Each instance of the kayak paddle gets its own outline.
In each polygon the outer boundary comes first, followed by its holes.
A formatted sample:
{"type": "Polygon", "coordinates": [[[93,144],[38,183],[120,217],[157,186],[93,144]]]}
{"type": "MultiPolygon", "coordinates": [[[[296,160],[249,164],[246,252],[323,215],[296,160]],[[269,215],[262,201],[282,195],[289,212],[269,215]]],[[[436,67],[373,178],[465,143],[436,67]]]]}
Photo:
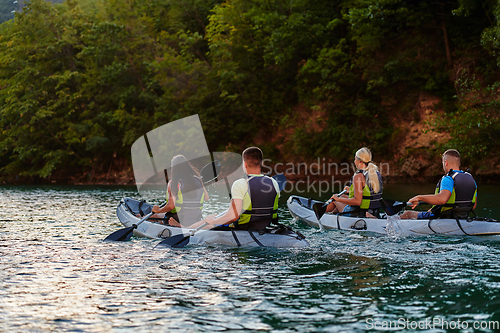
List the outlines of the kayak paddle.
{"type": "Polygon", "coordinates": [[[166,246],[176,248],[181,248],[187,245],[189,242],[190,237],[192,236],[198,231],[207,225],[209,224],[205,222],[205,223],[199,226],[195,229],[190,230],[189,234],[188,235],[180,234],[170,237],[162,241],[155,246],[155,248],[158,246],[166,246]]]}
{"type": "Polygon", "coordinates": [[[387,214],[387,215],[392,216],[398,214],[401,210],[407,206],[413,205],[409,202],[403,202],[386,199],[382,199],[381,202],[382,207],[387,214]]]}
{"type": "MultiPolygon", "coordinates": [[[[313,204],[313,210],[315,213],[318,220],[318,222],[325,213],[327,208],[327,207],[333,200],[331,197],[329,200],[322,204],[323,203],[317,203],[313,204]]],[[[337,197],[339,197],[348,191],[346,190],[344,190],[338,194],[337,193],[337,197]]],[[[321,228],[321,223],[320,226],[321,228]]]]}
{"type": "Polygon", "coordinates": [[[133,230],[137,228],[137,227],[155,213],[151,212],[145,216],[136,224],[134,224],[130,227],[121,229],[117,231],[114,232],[105,238],[104,241],[126,241],[130,239],[133,233],[133,230]]]}
{"type": "Polygon", "coordinates": [[[200,176],[204,184],[207,185],[212,182],[216,180],[219,175],[221,169],[221,165],[219,161],[216,160],[204,166],[200,172],[200,176]]]}

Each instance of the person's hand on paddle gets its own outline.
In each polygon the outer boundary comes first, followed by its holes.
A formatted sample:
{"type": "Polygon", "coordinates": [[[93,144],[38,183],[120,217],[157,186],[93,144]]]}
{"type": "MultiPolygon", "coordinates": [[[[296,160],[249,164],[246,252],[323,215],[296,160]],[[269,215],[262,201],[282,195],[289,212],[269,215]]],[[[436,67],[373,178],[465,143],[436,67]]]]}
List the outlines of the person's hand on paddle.
{"type": "Polygon", "coordinates": [[[344,194],[349,191],[350,188],[347,186],[346,186],[343,191],[337,194],[333,194],[331,198],[330,198],[332,201],[336,201],[335,198],[340,197],[346,197],[348,196],[344,194]]]}
{"type": "Polygon", "coordinates": [[[216,215],[212,214],[201,220],[191,225],[190,228],[196,228],[200,227],[204,229],[210,229],[214,226],[218,226],[217,225],[215,221],[216,215]]]}
{"type": "Polygon", "coordinates": [[[418,205],[421,200],[422,202],[422,200],[419,195],[418,195],[408,200],[408,202],[411,206],[413,210],[417,205],[418,205]]]}

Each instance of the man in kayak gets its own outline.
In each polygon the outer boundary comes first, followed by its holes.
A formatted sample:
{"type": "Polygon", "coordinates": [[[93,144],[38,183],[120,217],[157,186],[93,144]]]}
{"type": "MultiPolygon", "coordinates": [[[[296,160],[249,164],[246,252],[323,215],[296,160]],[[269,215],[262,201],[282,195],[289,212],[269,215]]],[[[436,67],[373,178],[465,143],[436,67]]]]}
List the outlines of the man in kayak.
{"type": "Polygon", "coordinates": [[[231,189],[231,200],[229,209],[220,216],[211,215],[202,221],[216,226],[227,227],[242,230],[250,230],[261,231],[272,223],[278,221],[277,208],[278,210],[278,200],[280,196],[279,185],[273,178],[263,175],[261,170],[263,159],[263,152],[257,147],[249,147],[243,151],[242,155],[243,159],[243,166],[246,176],[234,182],[231,189]]]}
{"type": "Polygon", "coordinates": [[[419,202],[423,202],[434,205],[429,211],[424,212],[410,211],[406,211],[401,215],[401,219],[424,219],[447,218],[455,218],[457,213],[462,216],[466,216],[470,210],[475,209],[477,204],[477,186],[475,181],[470,173],[459,170],[460,166],[460,155],[458,151],[454,149],[450,149],[443,153],[442,158],[443,169],[445,174],[437,184],[435,194],[413,196],[409,201],[414,209],[419,202]]]}

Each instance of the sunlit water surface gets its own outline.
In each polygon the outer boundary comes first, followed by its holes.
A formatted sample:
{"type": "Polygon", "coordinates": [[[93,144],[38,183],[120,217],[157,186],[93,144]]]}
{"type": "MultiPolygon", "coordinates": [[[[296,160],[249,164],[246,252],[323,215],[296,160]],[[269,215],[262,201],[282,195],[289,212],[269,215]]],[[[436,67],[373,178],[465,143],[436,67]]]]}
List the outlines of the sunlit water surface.
{"type": "MultiPolygon", "coordinates": [[[[305,234],[311,245],[304,249],[235,248],[190,246],[180,249],[153,249],[158,241],[135,238],[128,242],[105,243],[101,240],[121,227],[114,210],[122,196],[138,197],[134,187],[46,187],[19,186],[0,188],[0,331],[17,332],[79,331],[84,332],[216,331],[333,332],[363,332],[392,325],[392,331],[415,331],[416,325],[428,332],[467,332],[478,331],[493,332],[500,319],[500,239],[469,237],[449,237],[433,236],[418,238],[393,237],[334,231],[320,232],[292,219],[286,209],[286,193],[281,200],[280,216],[282,221],[305,234]]],[[[495,186],[483,191],[483,205],[478,210],[486,215],[500,217],[495,186]]],[[[213,199],[207,209],[217,213],[227,208],[213,199]]],[[[386,189],[400,195],[400,188],[386,189]]]]}

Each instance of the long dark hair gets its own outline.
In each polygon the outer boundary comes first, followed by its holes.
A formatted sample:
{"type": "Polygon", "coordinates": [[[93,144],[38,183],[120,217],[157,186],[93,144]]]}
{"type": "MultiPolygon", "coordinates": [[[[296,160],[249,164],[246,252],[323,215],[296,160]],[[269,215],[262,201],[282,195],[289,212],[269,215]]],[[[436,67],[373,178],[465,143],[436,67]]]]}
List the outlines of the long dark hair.
{"type": "Polygon", "coordinates": [[[177,155],[172,158],[171,164],[172,168],[172,183],[171,187],[172,195],[177,198],[178,190],[179,183],[182,187],[182,192],[186,194],[190,197],[196,196],[196,190],[202,188],[202,183],[198,172],[189,162],[183,155],[177,155]]]}

